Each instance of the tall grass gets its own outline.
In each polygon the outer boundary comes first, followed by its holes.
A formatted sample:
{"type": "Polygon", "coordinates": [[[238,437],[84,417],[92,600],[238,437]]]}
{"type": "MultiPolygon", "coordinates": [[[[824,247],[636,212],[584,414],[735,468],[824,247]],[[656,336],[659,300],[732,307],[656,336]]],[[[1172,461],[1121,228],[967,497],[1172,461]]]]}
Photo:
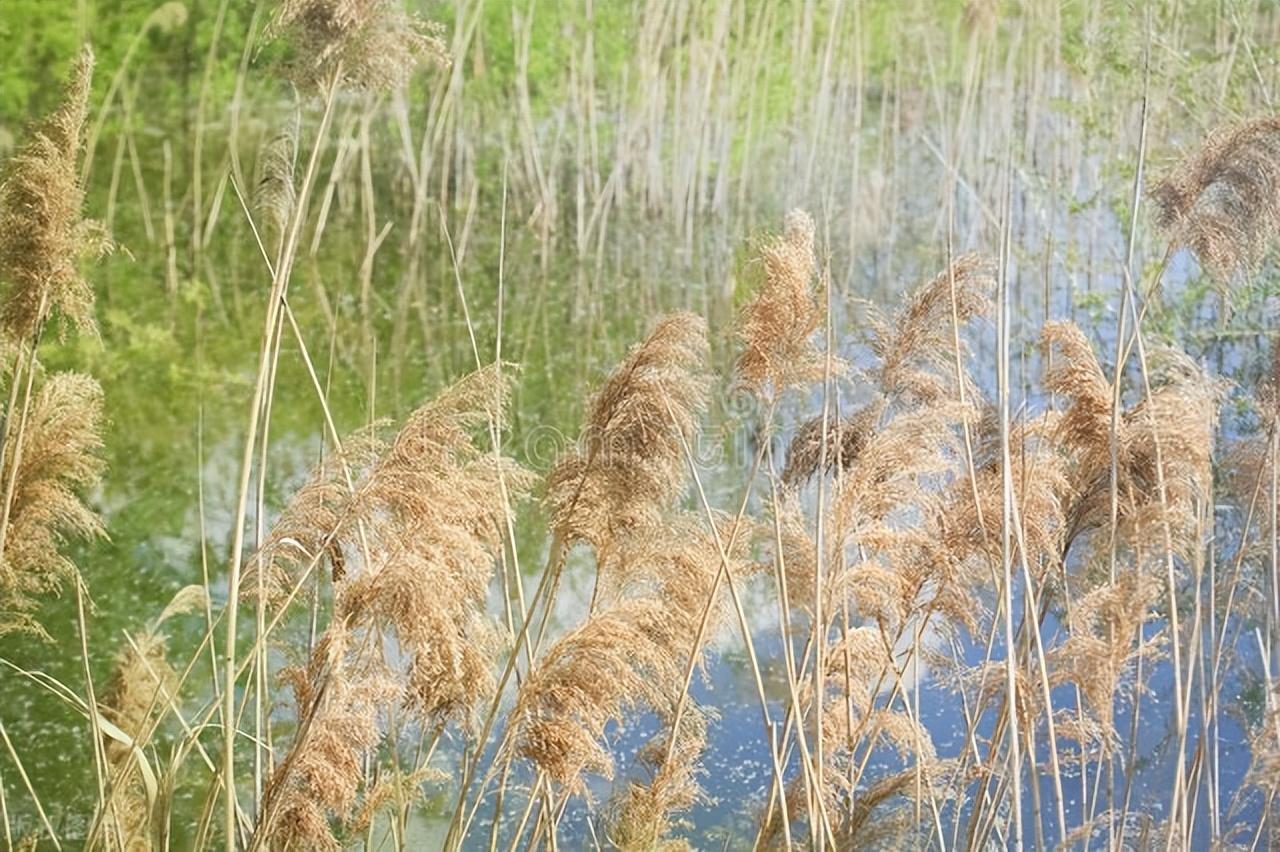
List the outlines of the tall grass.
{"type": "MultiPolygon", "coordinates": [[[[644,3],[629,13],[587,2],[580,13],[457,2],[434,25],[390,0],[287,0],[248,12],[217,3],[190,137],[165,140],[159,210],[142,148],[136,56],[145,39],[181,30],[187,8],[165,3],[133,33],[94,115],[89,50],[73,64],[63,101],[8,159],[0,189],[0,315],[7,403],[0,431],[0,630],[48,639],[29,665],[2,656],[6,694],[37,691],[86,728],[70,744],[93,769],[81,833],[48,816],[51,778],[0,725],[4,842],[115,848],[703,848],[724,762],[714,673],[731,661],[747,707],[742,738],[765,769],[752,794],[714,804],[726,848],[1272,847],[1280,772],[1279,345],[1257,329],[1280,212],[1280,136],[1268,117],[1201,134],[1229,83],[1268,105],[1277,74],[1257,57],[1275,12],[1231,10],[1198,28],[1172,3],[1130,22],[1126,55],[1143,57],[1138,105],[1102,99],[1101,8],[947,6],[945,25],[848,3],[644,3]],[[237,327],[262,328],[239,366],[221,553],[138,633],[95,635],[93,566],[71,545],[110,531],[92,507],[104,476],[103,391],[87,374],[45,370],[41,359],[70,357],[45,331],[96,335],[92,266],[117,235],[83,218],[86,192],[136,258],[155,257],[170,328],[192,321],[201,360],[237,327]],[[577,433],[549,459],[512,440],[533,433],[525,396],[543,383],[577,433]],[[1181,73],[1178,44],[1224,55],[1215,92],[1152,91],[1154,78],[1181,73]],[[319,437],[309,477],[278,493],[290,403],[319,437]],[[76,652],[59,644],[40,607],[65,582],[75,587],[76,652]],[[1224,295],[1218,312],[1189,321],[1165,300],[1204,281],[1224,295]],[[1148,135],[1205,141],[1146,180],[1148,135]],[[918,239],[937,273],[893,296],[862,289],[870,277],[899,283],[925,265],[900,247],[918,239]],[[1267,366],[1224,364],[1233,335],[1269,340],[1267,366]],[[214,131],[214,72],[231,70],[225,142],[214,131]],[[610,371],[594,356],[621,325],[638,340],[610,371]],[[672,289],[656,279],[697,257],[709,283],[672,289]],[[1075,73],[1083,78],[1084,103],[1054,111],[1075,73]],[[341,402],[343,373],[358,377],[359,417],[341,402]],[[119,648],[102,685],[94,683],[97,648],[119,648]],[[566,358],[543,375],[501,360],[566,358]],[[942,177],[935,196],[902,176],[915,170],[942,177]],[[629,50],[598,54],[625,21],[629,50]],[[78,683],[45,670],[73,654],[78,683]],[[200,612],[204,623],[179,635],[172,619],[200,612]],[[521,260],[508,263],[508,202],[521,260]],[[884,47],[908,35],[923,39],[911,52],[884,47]],[[497,288],[482,252],[496,242],[497,288]],[[628,263],[640,284],[611,286],[628,263]],[[500,181],[501,221],[487,215],[500,181]],[[239,157],[256,148],[251,181],[239,157]]],[[[132,290],[106,291],[116,326],[132,290]]]]}

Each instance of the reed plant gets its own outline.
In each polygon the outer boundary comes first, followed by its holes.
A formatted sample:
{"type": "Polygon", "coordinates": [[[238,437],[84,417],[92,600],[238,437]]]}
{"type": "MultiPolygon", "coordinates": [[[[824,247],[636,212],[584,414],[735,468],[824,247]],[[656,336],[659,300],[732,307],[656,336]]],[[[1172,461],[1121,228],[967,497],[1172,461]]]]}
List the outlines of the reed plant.
{"type": "MultiPolygon", "coordinates": [[[[1218,289],[1217,354],[1269,281],[1280,214],[1280,127],[1272,117],[1228,125],[1147,180],[1148,134],[1186,132],[1181,109],[1150,86],[1179,50],[1154,50],[1158,9],[1145,13],[1136,154],[1108,136],[1088,151],[1042,140],[1057,77],[1019,88],[1047,41],[1003,22],[1001,4],[968,2],[928,35],[921,71],[871,40],[888,19],[862,4],[641,4],[630,21],[631,51],[602,68],[595,50],[622,13],[588,3],[578,18],[527,4],[496,10],[459,0],[445,28],[390,0],[287,0],[246,11],[215,3],[191,145],[164,140],[161,191],[152,199],[133,111],[142,93],[131,67],[144,42],[198,27],[181,4],[164,4],[141,23],[93,116],[92,53],[73,62],[62,103],[14,149],[0,179],[0,369],[8,396],[0,426],[0,632],[40,636],[51,659],[75,657],[77,681],[0,655],[4,675],[84,725],[94,782],[82,838],[66,832],[0,705],[5,846],[25,843],[16,813],[33,811],[42,841],[107,849],[584,848],[1270,848],[1280,835],[1280,545],[1280,344],[1269,334],[1270,361],[1214,365],[1164,301],[1179,286],[1218,289]],[[84,217],[86,194],[123,233],[131,179],[142,234],[128,256],[157,254],[170,329],[191,322],[200,363],[233,347],[208,329],[261,328],[234,379],[233,462],[216,513],[206,511],[204,443],[198,461],[201,577],[135,634],[94,636],[93,560],[112,520],[105,394],[89,374],[43,365],[98,346],[94,280],[114,234],[84,217]],[[1099,161],[1122,163],[1126,185],[1078,277],[1052,193],[1026,173],[1044,165],[1071,208],[1099,161]],[[734,261],[708,261],[706,286],[668,288],[657,279],[701,252],[706,233],[729,234],[734,261]],[[726,712],[761,770],[751,791],[724,800],[726,712]],[[77,648],[67,650],[41,618],[62,585],[74,586],[77,648]],[[213,142],[210,90],[224,53],[232,56],[225,142],[213,142]],[[944,177],[938,198],[905,198],[899,175],[930,164],[944,177]],[[573,420],[576,437],[543,456],[514,439],[573,420]],[[308,473],[282,488],[296,417],[306,420],[308,473]],[[928,273],[875,242],[879,230],[927,247],[928,273]],[[638,285],[612,286],[622,246],[635,243],[638,285]],[[601,358],[601,339],[629,321],[635,344],[601,358]],[[543,352],[569,362],[537,373],[507,361],[543,352]],[[547,383],[560,422],[523,404],[547,383]],[[91,193],[95,149],[117,144],[91,193]],[[1041,276],[1043,317],[1021,304],[1041,276]],[[861,289],[872,278],[892,282],[893,298],[861,289]],[[230,52],[223,33],[239,25],[245,44],[230,52]],[[726,670],[740,698],[721,701],[726,670]],[[212,250],[236,243],[225,270],[212,250]]],[[[1226,81],[1244,65],[1268,103],[1274,75],[1221,18],[1226,81]]],[[[1091,44],[1053,44],[1092,85],[1107,77],[1091,44]]],[[[1101,101],[1061,126],[1094,129],[1135,119],[1101,101]]],[[[119,293],[104,289],[109,327],[131,327],[119,293]]],[[[1196,28],[1174,15],[1171,44],[1196,28]]]]}

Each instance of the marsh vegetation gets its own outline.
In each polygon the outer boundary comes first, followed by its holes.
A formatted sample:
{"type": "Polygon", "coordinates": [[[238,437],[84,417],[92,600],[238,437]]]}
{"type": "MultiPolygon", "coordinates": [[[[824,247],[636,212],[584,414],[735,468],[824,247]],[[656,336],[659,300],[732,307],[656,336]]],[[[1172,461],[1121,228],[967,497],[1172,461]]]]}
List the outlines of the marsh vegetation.
{"type": "Polygon", "coordinates": [[[1276,247],[1280,233],[1280,10],[1257,0],[871,2],[834,0],[595,3],[358,0],[4,1],[0,29],[13,48],[0,71],[0,816],[6,848],[208,849],[1274,848],[1280,840],[1280,356],[1276,247]]]}

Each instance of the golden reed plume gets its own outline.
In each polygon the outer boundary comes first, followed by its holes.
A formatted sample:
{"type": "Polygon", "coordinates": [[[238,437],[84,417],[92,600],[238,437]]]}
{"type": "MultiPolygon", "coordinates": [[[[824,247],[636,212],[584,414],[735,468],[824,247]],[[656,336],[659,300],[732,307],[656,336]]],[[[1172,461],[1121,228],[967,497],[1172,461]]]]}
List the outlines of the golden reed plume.
{"type": "Polygon", "coordinates": [[[21,442],[12,439],[5,443],[0,482],[13,482],[8,514],[8,528],[0,561],[0,634],[20,629],[44,633],[30,615],[38,595],[58,591],[62,582],[76,576],[76,566],[61,551],[69,537],[91,538],[105,534],[100,520],[79,495],[97,485],[105,466],[99,454],[102,446],[102,392],[95,379],[78,373],[57,373],[46,379],[31,404],[21,442]]]}
{"type": "MultiPolygon", "coordinates": [[[[1194,546],[1196,501],[1205,499],[1211,486],[1213,442],[1222,387],[1186,357],[1165,349],[1153,354],[1151,396],[1115,414],[1116,481],[1119,494],[1117,517],[1120,539],[1138,547],[1148,533],[1158,536],[1165,528],[1177,553],[1194,546]]],[[[1062,451],[1069,485],[1066,515],[1065,546],[1091,531],[1109,527],[1111,510],[1113,392],[1083,332],[1072,323],[1047,323],[1041,336],[1045,346],[1054,353],[1053,366],[1044,379],[1046,389],[1064,399],[1065,407],[1056,421],[1053,438],[1062,451]]]]}
{"type": "Polygon", "coordinates": [[[766,241],[760,250],[761,280],[754,297],[743,308],[738,325],[738,335],[745,346],[736,363],[736,375],[742,386],[759,395],[770,389],[775,395],[789,387],[800,386],[822,379],[825,359],[812,340],[824,326],[826,314],[822,293],[815,293],[812,286],[816,271],[814,252],[814,223],[809,214],[801,210],[793,210],[786,217],[783,236],[766,241]]]}
{"type": "Polygon", "coordinates": [[[13,341],[31,341],[54,309],[81,332],[94,332],[93,289],[79,272],[78,264],[88,254],[104,250],[109,245],[97,224],[82,219],[84,192],[79,182],[77,163],[82,145],[93,66],[93,53],[86,47],[71,68],[62,105],[31,131],[29,141],[9,160],[0,183],[0,281],[6,285],[0,307],[0,327],[13,341]]]}
{"type": "MultiPolygon", "coordinates": [[[[603,604],[581,624],[554,643],[521,688],[512,718],[517,722],[516,750],[545,770],[554,781],[578,791],[584,771],[612,776],[613,761],[603,743],[604,727],[633,707],[644,706],[661,715],[671,712],[683,684],[684,671],[691,654],[701,654],[702,647],[694,647],[703,611],[720,568],[720,557],[713,536],[693,517],[679,516],[664,524],[637,532],[619,541],[599,570],[603,604]]],[[[712,627],[721,620],[723,600],[713,602],[712,627]]],[[[703,645],[713,636],[709,629],[703,637],[703,645]]]]}
{"type": "MultiPolygon", "coordinates": [[[[989,312],[995,282],[992,263],[981,254],[969,253],[956,257],[949,266],[930,281],[916,288],[905,304],[891,320],[873,310],[871,348],[879,363],[873,377],[883,395],[907,404],[928,405],[957,397],[953,326],[989,312]]],[[[964,370],[962,376],[969,401],[978,398],[977,391],[964,370]]]]}
{"type": "Polygon", "coordinates": [[[1280,118],[1264,118],[1213,132],[1198,152],[1184,160],[1152,190],[1159,212],[1158,223],[1171,232],[1174,244],[1190,248],[1209,272],[1223,282],[1240,273],[1248,272],[1261,260],[1269,241],[1280,228],[1280,118]]]}
{"type": "Polygon", "coordinates": [[[155,620],[139,635],[127,638],[116,655],[111,674],[100,700],[103,716],[116,728],[102,739],[110,772],[110,795],[94,830],[106,849],[124,852],[142,852],[167,846],[161,826],[153,823],[153,805],[156,794],[154,772],[147,763],[145,747],[178,698],[179,678],[167,660],[167,639],[160,629],[169,618],[202,609],[207,603],[207,593],[203,587],[192,585],[180,590],[155,620]]]}
{"type": "Polygon", "coordinates": [[[299,568],[327,559],[335,587],[333,617],[305,666],[290,670],[300,726],[288,753],[272,777],[257,830],[286,845],[331,849],[336,842],[329,820],[351,821],[361,803],[362,760],[382,740],[376,720],[381,709],[399,705],[429,726],[469,721],[476,704],[493,693],[492,658],[502,643],[500,633],[485,613],[486,596],[513,502],[529,490],[532,478],[509,459],[480,449],[474,436],[495,420],[509,398],[511,374],[493,365],[468,375],[410,414],[397,434],[387,443],[367,429],[345,442],[342,455],[326,460],[283,512],[250,566],[263,573],[272,601],[294,585],[299,568]],[[383,662],[383,638],[394,639],[402,663],[383,662]]]}
{"type": "Polygon", "coordinates": [[[348,821],[356,811],[364,778],[364,758],[383,739],[378,720],[379,711],[399,698],[400,685],[378,664],[352,660],[349,647],[355,639],[341,622],[330,625],[305,667],[287,669],[281,674],[293,687],[299,723],[291,749],[279,763],[266,788],[259,827],[281,849],[343,849],[329,820],[348,821]]]}
{"type": "Polygon", "coordinates": [[[379,91],[398,88],[404,85],[420,63],[429,61],[446,67],[450,60],[441,25],[426,21],[404,10],[399,0],[282,0],[266,32],[268,39],[283,38],[289,42],[293,54],[284,68],[285,75],[302,90],[321,91],[335,83],[351,89],[379,91]]]}
{"type": "Polygon", "coordinates": [[[546,501],[550,509],[552,529],[568,545],[582,540],[603,551],[613,538],[625,532],[652,526],[683,491],[687,474],[683,443],[692,443],[706,399],[708,380],[704,372],[707,353],[706,322],[693,314],[679,313],[663,318],[610,375],[592,398],[578,444],[559,460],[548,477],[546,501]]]}

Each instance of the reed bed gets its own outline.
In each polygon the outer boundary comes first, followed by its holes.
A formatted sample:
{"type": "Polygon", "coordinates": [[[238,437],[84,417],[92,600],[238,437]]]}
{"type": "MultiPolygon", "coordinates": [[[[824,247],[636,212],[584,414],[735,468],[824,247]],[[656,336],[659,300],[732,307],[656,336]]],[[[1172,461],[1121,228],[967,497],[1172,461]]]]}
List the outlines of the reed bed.
{"type": "Polygon", "coordinates": [[[1107,29],[1101,6],[979,3],[889,12],[858,3],[644,3],[635,9],[404,5],[396,0],[285,0],[244,10],[224,2],[154,9],[97,86],[88,47],[72,60],[60,103],[13,145],[0,180],[0,495],[0,666],[4,695],[34,695],[61,715],[87,791],[63,803],[8,699],[0,702],[0,810],[6,848],[451,849],[1272,848],[1280,839],[1280,346],[1270,325],[1280,208],[1280,130],[1268,111],[1277,76],[1262,47],[1280,28],[1273,10],[1219,9],[1205,25],[1176,3],[1158,4],[1107,29]],[[108,620],[116,594],[95,577],[121,514],[112,483],[132,472],[111,419],[137,420],[114,395],[131,379],[109,353],[124,338],[140,365],[153,346],[199,391],[191,558],[135,581],[177,592],[158,613],[129,611],[127,630],[108,620]],[[186,32],[190,127],[155,144],[140,127],[139,50],[186,32]],[[162,323],[139,325],[114,263],[150,269],[162,323]],[[1092,98],[1111,82],[1137,97],[1062,105],[1077,84],[1092,98]],[[1213,81],[1190,74],[1183,53],[1212,55],[1213,81]],[[1260,119],[1223,116],[1227,91],[1260,119]]]}

